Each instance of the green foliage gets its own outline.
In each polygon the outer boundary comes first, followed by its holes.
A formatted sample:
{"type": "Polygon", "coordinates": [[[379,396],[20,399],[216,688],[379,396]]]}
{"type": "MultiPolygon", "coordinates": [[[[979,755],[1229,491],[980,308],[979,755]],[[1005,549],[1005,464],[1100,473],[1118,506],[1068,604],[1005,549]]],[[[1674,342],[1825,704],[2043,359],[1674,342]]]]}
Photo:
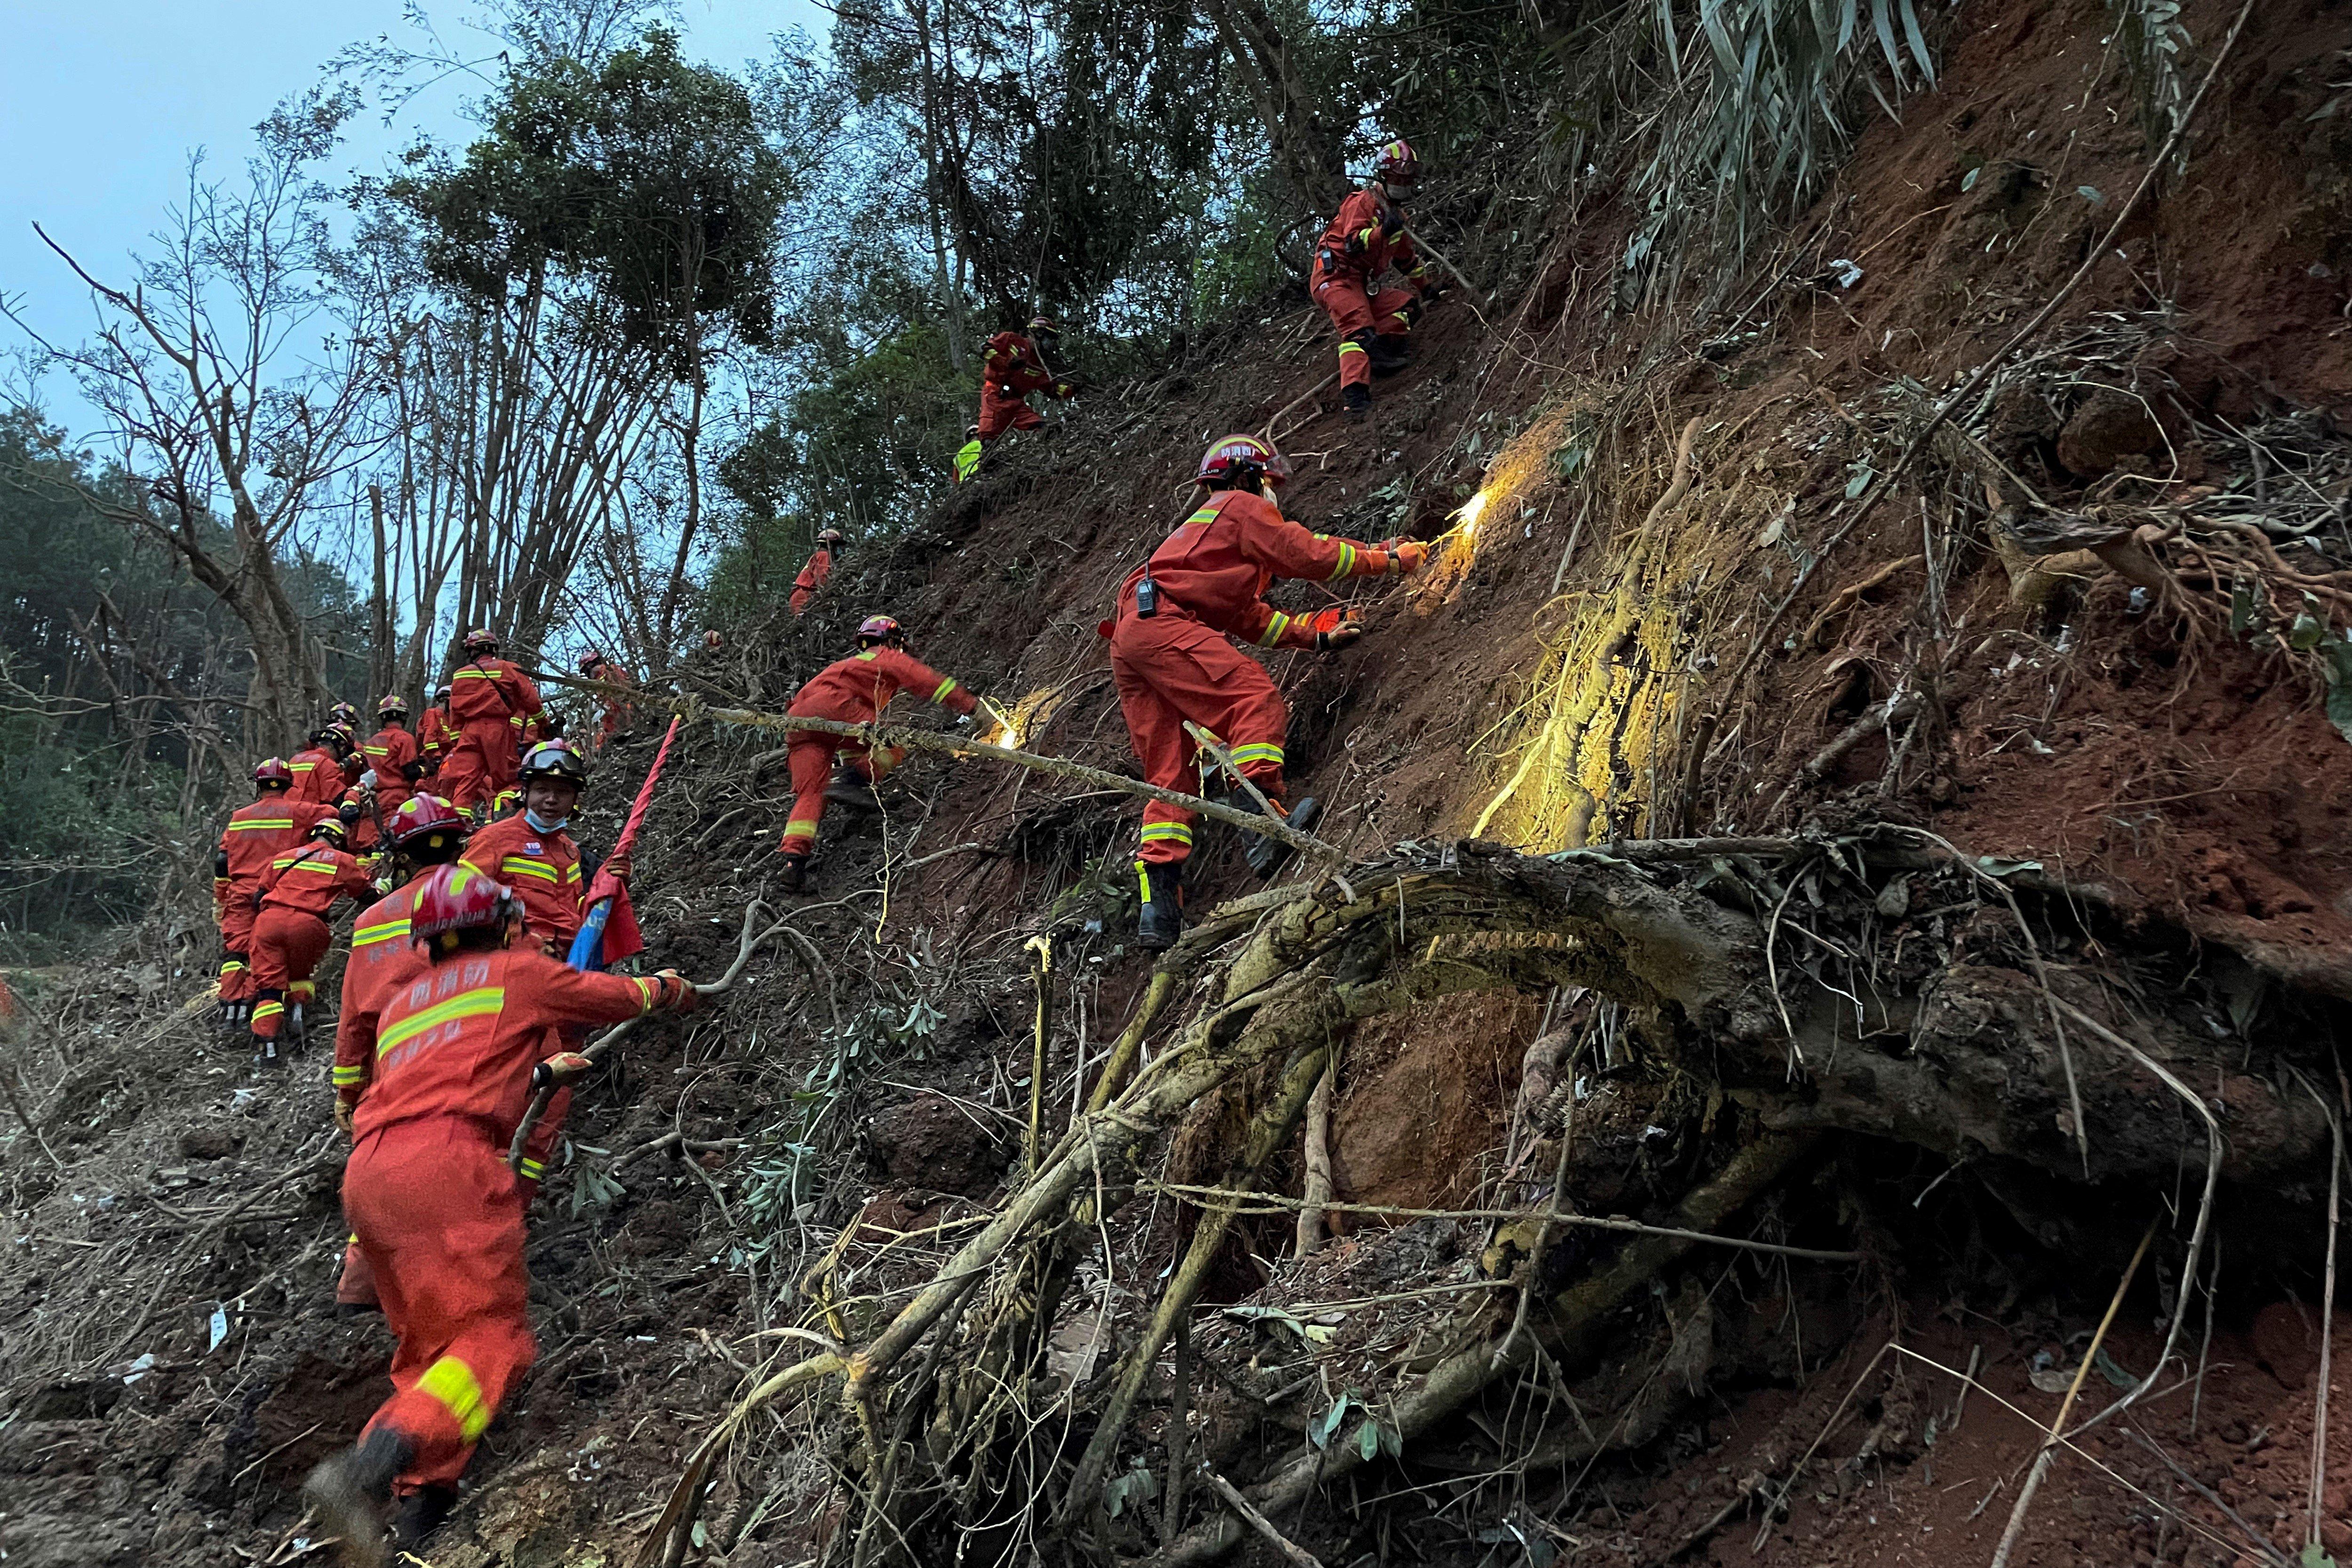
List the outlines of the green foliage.
{"type": "MultiPolygon", "coordinates": [[[[95,510],[91,497],[134,512],[142,505],[142,487],[73,450],[32,409],[0,409],[0,930],[9,956],[63,952],[99,929],[142,914],[156,892],[162,869],[209,842],[211,814],[246,797],[236,721],[251,669],[236,621],[215,596],[192,585],[158,549],[95,510]]],[[[303,613],[346,626],[364,626],[351,585],[330,564],[299,556],[285,563],[285,587],[303,613]]],[[[331,655],[328,675],[338,689],[360,700],[368,658],[363,634],[331,655]]]]}
{"type": "Polygon", "coordinates": [[[425,221],[426,260],[442,282],[482,302],[502,302],[518,285],[552,271],[604,286],[618,307],[623,333],[632,343],[661,347],[684,374],[706,325],[727,324],[743,342],[761,346],[773,340],[778,236],[793,184],[745,84],[723,73],[680,60],[676,34],[658,28],[593,66],[561,57],[510,69],[490,115],[488,132],[455,163],[428,153],[416,155],[415,171],[386,187],[392,197],[425,221]]]}

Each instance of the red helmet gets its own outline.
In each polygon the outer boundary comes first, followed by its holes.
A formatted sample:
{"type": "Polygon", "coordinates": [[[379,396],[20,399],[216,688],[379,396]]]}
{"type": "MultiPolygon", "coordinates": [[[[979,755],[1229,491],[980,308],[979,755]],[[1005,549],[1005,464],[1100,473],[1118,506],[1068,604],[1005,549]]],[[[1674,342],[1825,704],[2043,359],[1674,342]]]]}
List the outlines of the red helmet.
{"type": "Polygon", "coordinates": [[[582,655],[578,667],[582,674],[586,675],[591,674],[599,666],[607,662],[606,656],[599,649],[592,647],[582,655]]]}
{"type": "Polygon", "coordinates": [[[406,848],[435,835],[453,835],[461,839],[470,832],[469,820],[446,799],[428,794],[418,794],[403,802],[385,826],[386,837],[396,848],[406,848]]]}
{"type": "Polygon", "coordinates": [[[404,697],[397,694],[388,694],[381,698],[377,706],[377,711],[380,718],[388,717],[394,715],[404,716],[408,713],[408,706],[404,697]]]}
{"type": "Polygon", "coordinates": [[[271,756],[256,766],[253,776],[257,787],[283,789],[289,788],[294,781],[290,769],[283,760],[271,756]]]}
{"type": "Polygon", "coordinates": [[[340,745],[348,752],[356,746],[357,739],[355,731],[351,725],[340,721],[332,721],[320,727],[310,737],[313,742],[331,742],[340,745]]]}
{"type": "Polygon", "coordinates": [[[534,778],[552,778],[566,781],[584,789],[588,776],[588,766],[570,741],[556,739],[535,744],[522,759],[518,777],[526,783],[534,778]]]}
{"type": "Polygon", "coordinates": [[[347,701],[339,701],[331,706],[328,713],[329,721],[355,726],[360,717],[358,709],[347,701]]]}
{"type": "Polygon", "coordinates": [[[1039,314],[1027,322],[1027,331],[1034,334],[1059,335],[1062,330],[1057,322],[1046,315],[1039,314]]]}
{"type": "Polygon", "coordinates": [[[1410,187],[1420,178],[1420,165],[1417,156],[1409,142],[1400,139],[1383,143],[1378,151],[1373,165],[1373,176],[1384,184],[1410,187]]]}
{"type": "Polygon", "coordinates": [[[1255,489],[1261,479],[1277,487],[1287,482],[1291,471],[1286,458],[1269,443],[1246,433],[1231,435],[1213,444],[1203,456],[1194,483],[1215,489],[1255,489]]]}
{"type": "Polygon", "coordinates": [[[861,623],[856,635],[860,644],[881,643],[894,646],[904,641],[903,628],[890,616],[878,615],[868,617],[861,623]]]}
{"type": "Polygon", "coordinates": [[[827,545],[837,545],[844,542],[844,536],[839,530],[828,527],[819,531],[816,538],[818,543],[827,545]]]}
{"type": "Polygon", "coordinates": [[[513,893],[478,868],[459,862],[435,868],[425,873],[413,900],[409,931],[413,941],[423,942],[442,937],[442,946],[454,945],[455,933],[470,929],[502,928],[520,911],[513,893]]]}
{"type": "Polygon", "coordinates": [[[478,628],[468,632],[463,640],[462,647],[468,655],[482,651],[495,651],[499,646],[499,641],[495,633],[487,628],[478,628]]]}

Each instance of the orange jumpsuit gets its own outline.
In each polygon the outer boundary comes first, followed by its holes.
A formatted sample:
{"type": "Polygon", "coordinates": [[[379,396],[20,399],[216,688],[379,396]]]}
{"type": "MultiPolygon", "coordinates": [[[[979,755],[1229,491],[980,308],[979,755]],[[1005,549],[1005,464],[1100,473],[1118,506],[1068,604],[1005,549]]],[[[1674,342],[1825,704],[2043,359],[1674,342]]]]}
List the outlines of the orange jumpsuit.
{"type": "Polygon", "coordinates": [[[218,984],[222,1001],[250,1001],[254,991],[251,943],[261,883],[278,855],[299,847],[317,822],[334,814],[328,806],[291,799],[289,792],[272,790],[231,815],[220,841],[215,885],[215,908],[225,952],[218,984]]]}
{"type": "MultiPolygon", "coordinates": [[[[633,719],[633,709],[625,700],[606,693],[604,697],[594,749],[599,750],[633,719]]],[[[634,688],[635,683],[627,671],[608,660],[598,662],[585,673],[588,679],[614,685],[634,688]]]]}
{"type": "Polygon", "coordinates": [[[543,833],[530,826],[527,816],[520,814],[498,821],[472,835],[460,858],[510,889],[521,901],[530,936],[552,939],[561,953],[577,933],[583,920],[585,887],[579,847],[565,830],[543,833]]]}
{"type": "MultiPolygon", "coordinates": [[[[814,595],[824,585],[832,568],[832,552],[821,545],[811,556],[796,578],[789,601],[791,611],[796,616],[803,615],[814,595]]],[[[1032,423],[1040,422],[1033,413],[1032,423]]]]}
{"type": "MultiPolygon", "coordinates": [[[[419,722],[416,733],[419,758],[425,765],[428,777],[446,764],[457,747],[461,733],[444,707],[435,705],[427,708],[419,722]]],[[[446,785],[435,791],[446,796],[446,785]]]]}
{"type": "Polygon", "coordinates": [[[390,1374],[395,1390],[368,1425],[395,1430],[412,1448],[411,1463],[394,1480],[395,1494],[456,1482],[492,1416],[531,1363],[537,1348],[528,1321],[523,1190],[503,1156],[530,1097],[530,1075],[556,1031],[635,1017],[676,996],[661,980],[576,971],[526,943],[508,950],[457,950],[409,973],[353,1045],[373,1062],[372,1081],[355,1110],[355,1140],[342,1185],[345,1214],[373,1271],[389,1327],[399,1339],[390,1374]]]}
{"type": "MultiPolygon", "coordinates": [[[[410,924],[415,894],[425,883],[415,878],[363,910],[354,923],[340,1002],[332,1086],[341,1103],[355,1108],[367,1089],[374,1066],[373,1045],[383,1009],[404,984],[429,967],[428,959],[412,943],[410,924]]],[[[546,1158],[559,1137],[572,1092],[568,1087],[560,1089],[526,1145],[521,1171],[526,1205],[544,1173],[546,1158]]],[[[373,1307],[381,1305],[371,1268],[355,1236],[349,1241],[335,1295],[339,1303],[373,1307]]]]}
{"type": "Polygon", "coordinates": [[[331,808],[341,801],[348,785],[342,763],[326,746],[314,745],[296,754],[288,763],[295,778],[289,796],[297,801],[313,802],[331,808]]]}
{"type": "Polygon", "coordinates": [[[313,842],[277,857],[262,879],[260,903],[253,931],[253,964],[257,1000],[251,1021],[252,1033],[266,1039],[276,1037],[282,1025],[287,1002],[306,1003],[313,994],[311,974],[331,942],[327,917],[338,899],[371,900],[373,886],[355,858],[323,842],[313,842]]]}
{"type": "MultiPolygon", "coordinates": [[[[1231,489],[1215,493],[1154,552],[1147,566],[1159,590],[1159,613],[1148,619],[1136,615],[1136,586],[1147,568],[1139,568],[1121,584],[1110,661],[1130,740],[1148,781],[1165,789],[1197,790],[1194,742],[1182,728],[1187,718],[1217,737],[1244,774],[1277,804],[1281,796],[1287,708],[1263,667],[1231,646],[1228,635],[1265,647],[1312,647],[1318,632],[1337,626],[1337,611],[1298,617],[1272,609],[1262,595],[1276,576],[1327,581],[1394,573],[1400,565],[1388,552],[1356,541],[1311,533],[1258,494],[1231,489]]],[[[1153,800],[1145,806],[1139,856],[1148,864],[1176,864],[1190,856],[1193,814],[1153,800]]]]}
{"type": "Polygon", "coordinates": [[[527,727],[547,721],[540,691],[527,675],[511,661],[484,657],[473,659],[452,672],[449,713],[462,734],[444,762],[446,795],[458,809],[472,810],[516,784],[527,727]]]}
{"type": "MultiPolygon", "coordinates": [[[[974,695],[901,650],[884,646],[866,649],[826,667],[803,687],[788,709],[788,714],[861,723],[872,721],[902,688],[920,692],[959,715],[971,713],[978,704],[974,695]]],[[[793,731],[789,744],[789,765],[795,795],[780,847],[784,854],[803,857],[812,855],[825,806],[825,792],[836,756],[849,760],[852,770],[877,783],[903,759],[903,750],[886,746],[870,754],[863,742],[822,732],[793,731]]]]}
{"type": "Polygon", "coordinates": [[[1026,401],[1030,392],[1045,390],[1057,399],[1069,397],[1072,390],[1045,369],[1032,340],[1024,333],[1008,330],[991,336],[983,350],[982,401],[978,422],[978,437],[983,441],[992,440],[1007,428],[1026,430],[1042,426],[1043,418],[1026,401]]]}
{"type": "Polygon", "coordinates": [[[377,815],[386,821],[414,794],[414,784],[405,770],[419,763],[418,738],[404,726],[389,721],[374,735],[362,744],[367,765],[376,774],[375,801],[377,815]]]}
{"type": "Polygon", "coordinates": [[[1380,192],[1365,186],[1348,196],[1318,242],[1309,282],[1311,298],[1325,310],[1341,336],[1339,353],[1341,385],[1366,384],[1371,376],[1369,351],[1373,336],[1405,337],[1411,333],[1412,305],[1425,288],[1425,265],[1416,256],[1410,237],[1400,232],[1391,238],[1381,232],[1381,220],[1384,212],[1402,213],[1380,192]],[[1373,291],[1371,285],[1391,264],[1407,278],[1408,287],[1373,291]]]}

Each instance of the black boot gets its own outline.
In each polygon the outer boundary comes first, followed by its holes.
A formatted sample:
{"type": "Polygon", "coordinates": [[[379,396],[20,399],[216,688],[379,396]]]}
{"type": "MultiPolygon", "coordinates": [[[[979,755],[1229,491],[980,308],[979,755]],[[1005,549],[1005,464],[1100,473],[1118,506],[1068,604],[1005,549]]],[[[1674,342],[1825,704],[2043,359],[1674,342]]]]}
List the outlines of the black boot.
{"type": "Polygon", "coordinates": [[[799,894],[806,891],[808,856],[786,853],[782,855],[781,883],[782,891],[789,894],[799,894]]]}
{"type": "Polygon", "coordinates": [[[1372,374],[1378,378],[1391,375],[1410,365],[1412,358],[1411,340],[1403,335],[1375,335],[1369,352],[1372,374]]]}
{"type": "Polygon", "coordinates": [[[1139,922],[1139,946],[1145,952],[1164,952],[1176,944],[1183,929],[1181,875],[1181,863],[1154,865],[1139,860],[1135,862],[1141,901],[1139,922]]]}
{"type": "Polygon", "coordinates": [[[1360,384],[1346,386],[1343,391],[1343,405],[1347,416],[1352,419],[1360,419],[1370,410],[1371,396],[1369,387],[1360,384]]]}
{"type": "Polygon", "coordinates": [[[341,1539],[342,1561],[362,1568],[383,1568],[390,1560],[385,1512],[394,1478],[414,1458],[408,1442],[387,1427],[368,1433],[358,1445],[331,1457],[312,1469],[303,1487],[304,1498],[327,1533],[341,1539]]]}
{"type": "Polygon", "coordinates": [[[402,1552],[412,1551],[446,1520],[456,1505],[458,1491],[453,1485],[427,1485],[402,1499],[395,1508],[391,1523],[394,1545],[402,1552]]]}
{"type": "Polygon", "coordinates": [[[278,1039],[274,1037],[266,1037],[257,1034],[252,1037],[255,1067],[264,1070],[273,1069],[284,1065],[278,1039]]]}
{"type": "MultiPolygon", "coordinates": [[[[1252,833],[1245,847],[1245,859],[1252,872],[1263,879],[1273,875],[1294,852],[1291,847],[1269,837],[1252,833]]],[[[1305,833],[1319,816],[1319,803],[1314,796],[1304,797],[1284,814],[1283,819],[1293,830],[1305,833]]],[[[1232,797],[1230,804],[1240,810],[1262,813],[1255,799],[1244,792],[1232,797]]]]}
{"type": "Polygon", "coordinates": [[[825,797],[828,802],[867,812],[880,812],[883,805],[870,783],[846,766],[836,766],[826,789],[825,797]]]}

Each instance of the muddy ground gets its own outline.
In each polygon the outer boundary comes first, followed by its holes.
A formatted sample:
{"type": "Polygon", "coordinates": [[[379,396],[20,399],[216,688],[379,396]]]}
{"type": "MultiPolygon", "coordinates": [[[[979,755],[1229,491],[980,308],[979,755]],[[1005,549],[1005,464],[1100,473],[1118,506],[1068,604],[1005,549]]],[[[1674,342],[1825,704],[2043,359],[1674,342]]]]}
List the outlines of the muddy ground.
{"type": "MultiPolygon", "coordinates": [[[[1572,1394],[1532,1378],[1322,1491],[1276,1522],[1328,1563],[1989,1563],[2038,1443],[2152,1220],[2156,1239],[2084,1375],[2076,1419],[2155,1371],[2133,1409],[2082,1436],[2042,1487],[2011,1560],[2019,1564],[2297,1561],[2312,1527],[2337,1004],[2352,993],[2352,749],[2329,718],[2327,648],[2291,623],[2352,621],[2352,116],[2335,110],[2352,23],[2339,6],[2258,6],[2195,134],[2186,172],[1893,494],[1850,532],[1848,489],[1895,460],[1922,404],[1972,370],[2066,281],[2137,182],[2148,155],[2095,0],[1970,0],[1953,22],[1940,86],[1874,118],[1832,186],[1714,309],[1627,312],[1615,301],[1631,213],[1606,184],[1516,192],[1541,224],[1439,191],[1431,220],[1494,294],[1482,326],[1458,296],[1433,312],[1371,420],[1351,425],[1318,385],[1330,344],[1301,294],[1198,340],[1162,373],[1105,388],[991,464],[887,552],[851,559],[814,612],[732,629],[684,687],[711,703],[777,710],[866,613],[899,616],[919,656],[1009,702],[1040,694],[1029,743],[1114,770],[1128,764],[1097,626],[1116,583],[1179,515],[1199,448],[1278,416],[1298,472],[1286,505],[1325,531],[1439,537],[1475,493],[1489,499],[1418,584],[1350,585],[1373,634],[1339,657],[1275,656],[1292,708],[1292,777],[1326,807],[1322,833],[1352,857],[1476,837],[1544,854],[1613,839],[1846,831],[1865,821],[1936,834],[2012,894],[1948,869],[1903,885],[1874,871],[1875,921],[1842,926],[1853,891],[1790,879],[1769,948],[1795,995],[1853,982],[1852,952],[1884,953],[1888,991],[1978,1001],[1997,1115],[1937,1131],[1897,1083],[1958,1100],[1959,1061],[1908,1050],[1915,1022],[1860,1009],[1851,1047],[1782,1086],[1727,1046],[1715,1060],[1558,990],[1454,997],[1365,1022],[1344,1042],[1329,1144],[1337,1198],[1448,1211],[1541,1203],[1571,1105],[1568,1192],[1586,1214],[1659,1214],[1767,1121],[1830,1131],[1738,1234],[1860,1253],[1860,1263],[1706,1253],[1605,1324],[1572,1394]],[[2205,1136],[2194,1113],[2077,1030],[2087,1131],[2052,1084],[2036,991],[2128,998],[2150,1046],[2230,1120],[2210,1241],[2185,1282],[2205,1136]],[[2000,520],[2048,512],[2150,521],[2171,584],[2150,593],[2098,556],[2026,564],[2000,520]],[[1559,1085],[1529,1087],[1528,1047],[1571,1016],[1592,1054],[1559,1085]]],[[[1145,984],[1123,865],[1133,803],[978,762],[917,757],[878,822],[829,824],[817,891],[782,899],[768,853],[782,823],[781,737],[709,724],[688,731],[639,857],[650,960],[715,975],[750,908],[795,909],[725,1005],[632,1041],[584,1093],[532,1242],[541,1360],[493,1432],[436,1568],[629,1563],[688,1455],[800,1327],[861,1341],[1017,1180],[1028,1117],[1033,988],[1022,944],[1055,941],[1054,1024],[1042,1102],[1049,1137],[1068,1117],[1145,984]]],[[[374,1319],[337,1317],[337,1146],[318,1052],[258,1079],[209,1032],[199,994],[211,955],[142,936],[89,963],[11,974],[28,1024],[8,1044],[0,1547],[11,1565],[319,1562],[295,1489],[366,1417],[390,1347],[374,1319]]],[[[1188,1432],[1237,1483],[1312,1441],[1309,1429],[1351,1389],[1377,1406],[1464,1300],[1509,1299],[1517,1265],[1487,1221],[1334,1215],[1338,1239],[1294,1259],[1286,1213],[1250,1218],[1207,1292],[1188,1432]]],[[[765,1415],[720,1471],[691,1551],[734,1566],[842,1559],[856,1475],[829,1395],[765,1415]]],[[[1045,1351],[1041,1387],[1097,1390],[1198,1212],[1165,1192],[1118,1211],[1045,1351]]],[[[1245,1086],[1158,1145],[1160,1181],[1214,1180],[1257,1093],[1245,1086]]],[[[2332,1367],[2316,1528],[2324,1552],[2352,1549],[2352,1415],[2332,1367]]],[[[607,836],[656,737],[641,733],[605,759],[588,834],[607,836]]],[[[1204,833],[1192,893],[1202,903],[1253,890],[1232,834],[1204,833]]],[[[1146,1468],[1160,1467],[1171,1363],[1135,1427],[1146,1468]]],[[[1154,1543],[1165,1497],[1138,1496],[1117,1550],[1154,1543]]],[[[2190,5],[2201,59],[2235,8],[2190,5]]],[[[1570,1279],[1614,1255],[1600,1242],[1546,1265],[1570,1279]]],[[[1305,1152],[1293,1142],[1265,1185],[1297,1194],[1305,1152]]]]}

